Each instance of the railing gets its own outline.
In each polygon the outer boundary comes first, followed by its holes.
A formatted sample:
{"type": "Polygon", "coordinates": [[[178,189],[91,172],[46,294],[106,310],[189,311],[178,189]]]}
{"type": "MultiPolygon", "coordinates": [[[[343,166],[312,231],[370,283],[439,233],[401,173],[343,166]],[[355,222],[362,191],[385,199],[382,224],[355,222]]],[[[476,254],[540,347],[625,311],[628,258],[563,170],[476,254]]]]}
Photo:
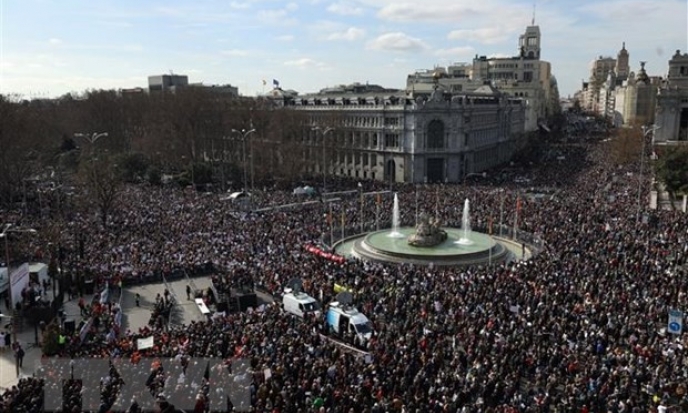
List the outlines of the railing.
{"type": "MultiPolygon", "coordinates": [[[[480,225],[471,227],[473,231],[485,233],[497,237],[503,238],[519,244],[523,244],[528,248],[531,258],[541,252],[545,245],[544,241],[536,234],[516,229],[515,234],[513,227],[502,225],[493,225],[492,229],[486,226],[480,225]]],[[[360,225],[342,228],[335,227],[333,231],[322,233],[319,240],[322,249],[331,251],[335,245],[344,240],[365,233],[380,230],[391,229],[391,220],[387,220],[376,223],[375,221],[364,223],[362,232],[360,225]]]]}

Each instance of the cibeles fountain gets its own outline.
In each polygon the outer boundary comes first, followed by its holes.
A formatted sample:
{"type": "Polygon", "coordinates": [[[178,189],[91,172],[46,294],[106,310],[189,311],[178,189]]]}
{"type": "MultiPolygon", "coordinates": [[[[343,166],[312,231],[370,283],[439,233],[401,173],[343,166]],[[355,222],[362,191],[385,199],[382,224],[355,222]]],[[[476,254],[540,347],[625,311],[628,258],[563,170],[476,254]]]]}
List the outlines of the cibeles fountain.
{"type": "Polygon", "coordinates": [[[409,263],[421,265],[459,266],[497,263],[507,261],[515,257],[515,252],[519,247],[511,245],[511,241],[472,230],[470,218],[470,204],[468,199],[465,200],[462,213],[461,228],[444,227],[438,218],[423,213],[419,215],[415,227],[404,227],[400,225],[399,199],[395,193],[392,214],[392,228],[361,234],[341,241],[334,246],[338,254],[370,261],[400,263],[409,263]]]}

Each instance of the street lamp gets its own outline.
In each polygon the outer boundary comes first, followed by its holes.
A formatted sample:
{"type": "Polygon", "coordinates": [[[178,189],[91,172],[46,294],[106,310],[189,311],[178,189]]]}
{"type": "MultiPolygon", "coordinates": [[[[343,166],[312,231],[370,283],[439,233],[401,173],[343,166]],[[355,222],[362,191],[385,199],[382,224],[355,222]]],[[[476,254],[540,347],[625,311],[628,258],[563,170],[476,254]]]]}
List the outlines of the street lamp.
{"type": "MultiPolygon", "coordinates": [[[[242,160],[244,172],[243,174],[244,182],[244,191],[246,191],[248,186],[247,179],[246,156],[246,143],[245,145],[247,139],[250,134],[256,132],[254,128],[247,131],[244,129],[240,130],[232,129],[232,133],[237,133],[241,136],[242,146],[242,160]]],[[[250,153],[251,158],[251,175],[253,178],[253,167],[252,169],[253,164],[252,157],[253,159],[252,147],[252,143],[250,148],[251,154],[250,153]]]]}
{"type": "Polygon", "coordinates": [[[647,138],[650,133],[653,133],[662,127],[654,125],[649,127],[644,125],[642,126],[643,136],[643,142],[642,149],[640,157],[640,167],[638,185],[637,203],[636,226],[640,221],[640,217],[642,193],[642,187],[646,146],[647,138]]]}
{"type": "MultiPolygon", "coordinates": [[[[36,230],[32,228],[25,229],[13,227],[13,224],[6,224],[0,234],[0,237],[4,238],[5,242],[5,255],[8,279],[9,283],[9,306],[10,311],[14,311],[14,305],[12,293],[12,283],[10,267],[9,246],[8,238],[10,233],[26,233],[37,234],[36,230]]],[[[15,343],[17,339],[16,325],[15,320],[12,320],[12,343],[15,343]]],[[[15,358],[17,376],[19,376],[19,368],[18,359],[15,358]]],[[[4,317],[12,319],[9,315],[4,317]]]]}
{"type": "Polygon", "coordinates": [[[108,137],[110,133],[106,132],[95,132],[91,134],[90,135],[86,133],[75,133],[74,136],[80,138],[86,139],[90,144],[94,144],[96,141],[102,137],[108,137]]]}
{"type": "Polygon", "coordinates": [[[328,127],[324,129],[317,126],[313,126],[311,130],[317,131],[321,131],[323,140],[322,143],[322,161],[323,183],[323,194],[326,189],[326,175],[327,171],[326,164],[326,140],[325,138],[327,133],[333,132],[336,129],[332,127],[328,127]]]}

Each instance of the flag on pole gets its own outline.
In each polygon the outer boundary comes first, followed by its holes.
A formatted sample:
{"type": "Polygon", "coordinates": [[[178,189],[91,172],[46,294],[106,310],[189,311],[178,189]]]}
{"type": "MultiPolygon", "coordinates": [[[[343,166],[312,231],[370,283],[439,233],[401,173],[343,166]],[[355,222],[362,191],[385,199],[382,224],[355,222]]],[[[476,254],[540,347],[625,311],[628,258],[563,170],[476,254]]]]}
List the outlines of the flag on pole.
{"type": "Polygon", "coordinates": [[[267,83],[265,79],[263,79],[262,82],[262,83],[264,87],[267,83]]]}
{"type": "Polygon", "coordinates": [[[333,221],[332,213],[330,213],[332,212],[328,213],[327,217],[327,221],[329,225],[332,225],[333,221]]]}
{"type": "Polygon", "coordinates": [[[493,219],[491,216],[489,219],[489,235],[492,235],[493,233],[493,219]]]}
{"type": "Polygon", "coordinates": [[[341,219],[341,227],[344,227],[345,225],[345,214],[342,210],[341,219]]]}
{"type": "Polygon", "coordinates": [[[381,197],[380,193],[377,193],[376,197],[377,205],[380,205],[381,203],[381,197]]]}
{"type": "Polygon", "coordinates": [[[273,86],[275,87],[279,87],[280,85],[278,80],[274,79],[273,80],[273,86]]]}
{"type": "Polygon", "coordinates": [[[519,214],[522,208],[522,202],[520,196],[517,197],[516,210],[519,214]]]}

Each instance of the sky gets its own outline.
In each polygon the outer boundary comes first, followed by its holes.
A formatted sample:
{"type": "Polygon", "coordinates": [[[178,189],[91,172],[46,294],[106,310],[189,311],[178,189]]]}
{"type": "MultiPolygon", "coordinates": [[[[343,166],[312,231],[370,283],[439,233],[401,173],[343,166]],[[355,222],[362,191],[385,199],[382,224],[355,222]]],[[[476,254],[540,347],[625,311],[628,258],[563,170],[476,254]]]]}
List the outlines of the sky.
{"type": "Polygon", "coordinates": [[[550,62],[562,97],[573,94],[589,74],[591,60],[601,55],[615,57],[624,41],[629,52],[631,70],[637,71],[644,60],[649,75],[666,75],[669,60],[676,50],[688,50],[688,1],[682,0],[414,0],[119,0],[0,0],[0,94],[17,94],[27,98],[54,97],[83,90],[147,87],[147,76],[171,73],[187,75],[192,83],[235,85],[242,95],[252,96],[268,92],[276,79],[282,88],[307,93],[336,85],[367,82],[393,88],[404,88],[408,73],[458,62],[471,62],[475,56],[512,56],[518,53],[518,38],[534,17],[542,35],[542,59],[550,62]]]}

